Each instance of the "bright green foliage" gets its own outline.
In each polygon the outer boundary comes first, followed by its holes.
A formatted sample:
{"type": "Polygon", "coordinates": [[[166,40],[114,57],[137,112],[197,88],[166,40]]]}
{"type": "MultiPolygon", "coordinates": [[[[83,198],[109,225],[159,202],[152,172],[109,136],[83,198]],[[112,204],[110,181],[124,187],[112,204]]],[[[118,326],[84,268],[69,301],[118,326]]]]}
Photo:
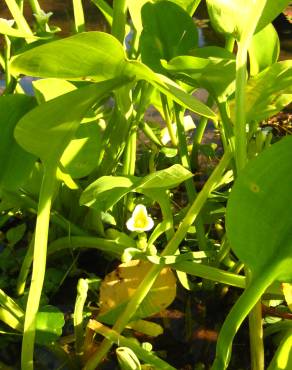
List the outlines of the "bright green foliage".
{"type": "Polygon", "coordinates": [[[279,38],[277,32],[272,24],[269,24],[260,31],[254,35],[251,43],[249,49],[250,73],[252,76],[257,74],[266,68],[277,62],[279,56],[280,48],[280,43],[279,38]]]}
{"type": "Polygon", "coordinates": [[[262,1],[246,0],[207,0],[209,15],[214,29],[225,34],[234,36],[237,40],[241,40],[244,35],[249,32],[249,28],[256,27],[256,32],[258,32],[270,23],[290,2],[289,0],[281,0],[277,1],[271,0],[262,1]],[[254,16],[258,13],[259,9],[258,8],[259,2],[264,4],[263,12],[260,16],[259,20],[254,26],[254,16]]]}
{"type": "Polygon", "coordinates": [[[0,99],[0,187],[8,189],[17,189],[28,177],[34,165],[36,159],[35,156],[22,149],[15,140],[13,135],[14,129],[19,119],[23,116],[35,106],[35,99],[24,95],[11,95],[9,96],[1,96],[0,99]]]}
{"type": "Polygon", "coordinates": [[[198,31],[191,17],[177,5],[171,2],[166,1],[162,1],[154,4],[148,3],[145,4],[142,9],[142,18],[143,30],[140,39],[140,44],[142,61],[157,72],[163,72],[163,68],[161,68],[160,60],[163,59],[169,60],[176,56],[186,54],[191,49],[197,47],[198,39],[198,31]]]}
{"type": "Polygon", "coordinates": [[[51,306],[43,306],[39,311],[37,316],[36,331],[36,342],[43,345],[52,343],[56,341],[60,337],[62,333],[62,329],[65,323],[64,315],[57,307],[51,306]]]}
{"type": "Polygon", "coordinates": [[[29,75],[41,77],[52,77],[73,80],[92,80],[97,81],[104,80],[116,77],[122,74],[125,61],[125,54],[121,44],[113,37],[105,33],[91,31],[93,32],[82,33],[36,47],[21,54],[13,59],[11,66],[12,73],[29,75]]]}
{"type": "Polygon", "coordinates": [[[138,192],[142,193],[147,192],[148,196],[153,191],[171,189],[184,181],[192,177],[191,173],[179,165],[175,165],[165,170],[158,171],[149,175],[144,178],[139,178],[132,176],[127,177],[111,176],[105,176],[100,178],[86,188],[82,194],[80,199],[80,203],[101,210],[105,211],[112,207],[117,201],[130,192],[138,192]]]}
{"type": "MultiPolygon", "coordinates": [[[[216,56],[217,49],[206,48],[212,54],[209,58],[201,56],[200,49],[197,49],[192,52],[197,56],[180,56],[173,59],[167,64],[163,62],[163,66],[175,77],[195,87],[203,87],[208,90],[214,99],[225,96],[231,95],[234,91],[235,85],[234,81],[235,75],[235,61],[233,56],[231,53],[224,59],[216,56]]],[[[221,50],[219,49],[219,55],[221,50]]]]}
{"type": "Polygon", "coordinates": [[[15,136],[19,144],[32,154],[39,157],[46,162],[58,162],[64,150],[69,143],[76,131],[81,120],[91,106],[114,89],[127,81],[125,78],[119,78],[95,84],[93,84],[61,96],[37,107],[19,121],[15,131],[15,136]],[[42,117],[46,117],[45,121],[42,117]]]}
{"type": "Polygon", "coordinates": [[[292,219],[291,215],[292,197],[291,187],[292,177],[292,137],[287,137],[264,152],[257,158],[252,160],[236,181],[228,202],[226,218],[228,236],[233,250],[239,259],[245,263],[256,276],[270,265],[275,265],[281,261],[287,260],[287,265],[282,267],[275,278],[284,281],[292,278],[291,262],[292,258],[291,242],[292,238],[292,219]]]}
{"type": "MultiPolygon", "coordinates": [[[[284,107],[292,101],[292,61],[288,59],[287,61],[279,62],[272,65],[271,66],[248,80],[246,90],[246,105],[245,103],[246,119],[248,123],[253,121],[258,122],[268,118],[280,111],[284,107]]],[[[231,117],[234,117],[234,102],[231,103],[231,117]]]]}

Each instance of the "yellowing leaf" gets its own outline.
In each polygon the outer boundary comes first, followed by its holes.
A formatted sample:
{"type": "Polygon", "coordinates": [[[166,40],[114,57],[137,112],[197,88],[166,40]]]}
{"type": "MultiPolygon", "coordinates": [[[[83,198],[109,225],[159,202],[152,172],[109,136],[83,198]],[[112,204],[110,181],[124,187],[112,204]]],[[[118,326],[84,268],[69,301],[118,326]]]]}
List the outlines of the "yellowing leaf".
{"type": "Polygon", "coordinates": [[[282,289],[285,299],[290,310],[292,313],[292,284],[288,283],[282,283],[282,289]]]}
{"type": "MultiPolygon", "coordinates": [[[[99,321],[111,324],[116,321],[117,317],[123,310],[128,301],[131,297],[150,269],[152,264],[145,261],[134,260],[121,264],[113,271],[106,276],[100,287],[100,302],[99,300],[100,310],[99,321]]],[[[138,309],[132,319],[137,319],[149,316],[161,311],[172,303],[176,295],[176,279],[174,274],[170,268],[164,268],[156,280],[151,290],[138,309]]]]}

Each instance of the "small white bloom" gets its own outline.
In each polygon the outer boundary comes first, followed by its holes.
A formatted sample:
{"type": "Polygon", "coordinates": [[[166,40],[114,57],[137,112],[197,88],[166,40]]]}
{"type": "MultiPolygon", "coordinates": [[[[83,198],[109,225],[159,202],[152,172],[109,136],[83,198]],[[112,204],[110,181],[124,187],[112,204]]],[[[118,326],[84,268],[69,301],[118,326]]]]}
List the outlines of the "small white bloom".
{"type": "Polygon", "coordinates": [[[154,223],[153,219],[149,216],[148,216],[146,207],[140,204],[135,207],[135,208],[133,212],[132,217],[128,220],[126,224],[127,228],[131,231],[141,232],[148,231],[153,228],[154,224],[154,223]]]}

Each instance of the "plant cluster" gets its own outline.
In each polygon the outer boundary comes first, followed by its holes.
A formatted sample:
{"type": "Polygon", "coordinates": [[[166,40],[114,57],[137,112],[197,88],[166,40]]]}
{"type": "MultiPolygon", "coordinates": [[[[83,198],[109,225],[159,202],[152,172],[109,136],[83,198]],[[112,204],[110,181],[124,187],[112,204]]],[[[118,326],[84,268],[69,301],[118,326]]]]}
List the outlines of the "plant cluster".
{"type": "Polygon", "coordinates": [[[175,369],[167,360],[154,351],[150,343],[139,341],[133,334],[138,331],[152,338],[163,333],[163,326],[147,318],[167,308],[176,299],[178,283],[191,295],[199,291],[219,290],[222,298],[230,286],[242,289],[240,296],[233,304],[220,330],[212,370],[223,370],[232,365],[232,342],[244,319],[249,317],[251,369],[292,369],[291,287],[292,271],[292,137],[276,138],[260,123],[279,112],[292,101],[292,60],[278,61],[280,45],[277,33],[271,22],[290,4],[288,0],[206,0],[211,26],[225,41],[225,46],[199,46],[199,31],[194,19],[200,0],[114,0],[112,6],[104,0],[92,0],[107,21],[110,32],[86,31],[84,12],[81,0],[72,0],[74,15],[74,35],[62,38],[37,0],[27,0],[35,19],[33,26],[28,23],[23,12],[24,0],[4,0],[13,19],[0,19],[0,32],[3,37],[0,65],[5,79],[5,87],[0,99],[1,288],[0,293],[1,347],[22,342],[18,360],[13,364],[24,370],[38,369],[40,348],[50,351],[64,368],[92,370],[102,367],[101,363],[115,344],[116,365],[123,369],[175,369]],[[54,295],[65,294],[64,283],[70,276],[77,284],[77,290],[70,292],[69,318],[54,303],[54,295]],[[271,361],[265,365],[263,329],[265,336],[278,336],[271,361]],[[276,322],[262,319],[262,308],[276,303],[282,314],[276,322]],[[85,250],[97,251],[94,273],[79,264],[85,250]],[[218,146],[204,144],[204,135],[210,125],[219,135],[218,146]],[[33,95],[26,94],[22,86],[22,78],[33,77],[33,95]],[[194,92],[203,89],[208,93],[207,102],[195,98],[194,92]],[[209,167],[201,167],[201,155],[211,158],[209,167]],[[106,274],[102,264],[111,265],[111,272],[106,274]]]}

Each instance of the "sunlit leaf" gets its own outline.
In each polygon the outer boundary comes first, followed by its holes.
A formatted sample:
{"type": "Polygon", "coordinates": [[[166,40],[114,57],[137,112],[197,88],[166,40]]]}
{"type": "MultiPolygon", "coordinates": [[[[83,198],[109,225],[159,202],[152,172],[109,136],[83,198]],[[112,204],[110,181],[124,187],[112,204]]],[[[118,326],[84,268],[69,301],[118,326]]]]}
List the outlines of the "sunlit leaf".
{"type": "Polygon", "coordinates": [[[73,137],[82,119],[91,106],[107,94],[127,81],[126,79],[121,78],[106,81],[84,87],[61,96],[42,104],[24,116],[19,122],[15,130],[15,137],[19,144],[28,151],[46,162],[51,161],[58,161],[67,146],[73,137]]]}
{"type": "Polygon", "coordinates": [[[92,31],[92,32],[81,33],[59,40],[42,45],[29,50],[17,56],[12,60],[11,67],[11,72],[15,74],[21,74],[38,77],[52,77],[73,80],[92,80],[97,81],[104,80],[120,76],[125,62],[125,54],[122,45],[112,36],[105,33],[92,31]]]}
{"type": "Polygon", "coordinates": [[[178,185],[182,182],[192,177],[192,173],[187,170],[182,166],[177,164],[167,169],[154,172],[143,178],[140,178],[132,176],[125,177],[117,176],[103,176],[88,186],[81,195],[80,202],[81,204],[101,210],[105,211],[111,207],[124,196],[130,192],[135,192],[146,193],[151,196],[151,192],[155,192],[155,196],[157,190],[164,190],[172,188],[178,185]]]}
{"type": "Polygon", "coordinates": [[[247,165],[236,181],[228,201],[226,217],[227,233],[232,249],[240,260],[246,264],[255,273],[267,268],[269,264],[276,264],[279,260],[287,261],[287,266],[282,268],[275,278],[284,281],[292,278],[291,262],[292,258],[292,194],[291,190],[292,178],[292,136],[283,139],[264,151],[247,165]]]}
{"type": "MultiPolygon", "coordinates": [[[[152,265],[151,263],[137,260],[133,260],[129,262],[119,265],[117,269],[107,275],[101,285],[100,290],[100,301],[99,299],[100,310],[98,320],[107,323],[114,323],[118,316],[145,276],[150,269],[152,265]]],[[[147,317],[162,310],[172,303],[176,294],[176,279],[170,268],[164,268],[159,275],[149,293],[143,301],[134,315],[133,319],[147,317]]]]}
{"type": "Polygon", "coordinates": [[[39,311],[37,315],[36,330],[36,343],[45,345],[54,342],[62,335],[62,329],[65,323],[64,315],[57,307],[51,306],[43,306],[39,311]]]}
{"type": "Polygon", "coordinates": [[[36,157],[21,148],[14,138],[13,132],[16,125],[20,118],[26,114],[29,111],[34,108],[36,103],[34,98],[23,95],[9,95],[0,97],[0,186],[10,190],[15,189],[22,185],[24,181],[28,178],[33,168],[36,157]]]}
{"type": "Polygon", "coordinates": [[[267,26],[253,36],[253,38],[248,50],[249,54],[250,68],[250,74],[254,76],[266,68],[277,62],[279,56],[280,48],[280,43],[278,35],[273,25],[269,23],[267,26]],[[265,45],[265,47],[262,46],[265,45]]]}
{"type": "MultiPolygon", "coordinates": [[[[291,59],[286,61],[280,62],[274,64],[257,75],[248,80],[246,90],[246,104],[245,102],[246,118],[247,122],[251,122],[253,121],[258,122],[268,118],[277,113],[292,101],[292,63],[291,59]]],[[[234,120],[235,109],[234,101],[230,104],[231,116],[234,120]]]]}
{"type": "Polygon", "coordinates": [[[157,72],[163,72],[160,62],[161,59],[169,60],[176,56],[185,55],[191,49],[197,47],[198,39],[198,31],[192,19],[180,6],[168,1],[161,1],[153,4],[148,2],[142,7],[142,16],[143,30],[140,39],[140,44],[142,61],[157,72]]]}

